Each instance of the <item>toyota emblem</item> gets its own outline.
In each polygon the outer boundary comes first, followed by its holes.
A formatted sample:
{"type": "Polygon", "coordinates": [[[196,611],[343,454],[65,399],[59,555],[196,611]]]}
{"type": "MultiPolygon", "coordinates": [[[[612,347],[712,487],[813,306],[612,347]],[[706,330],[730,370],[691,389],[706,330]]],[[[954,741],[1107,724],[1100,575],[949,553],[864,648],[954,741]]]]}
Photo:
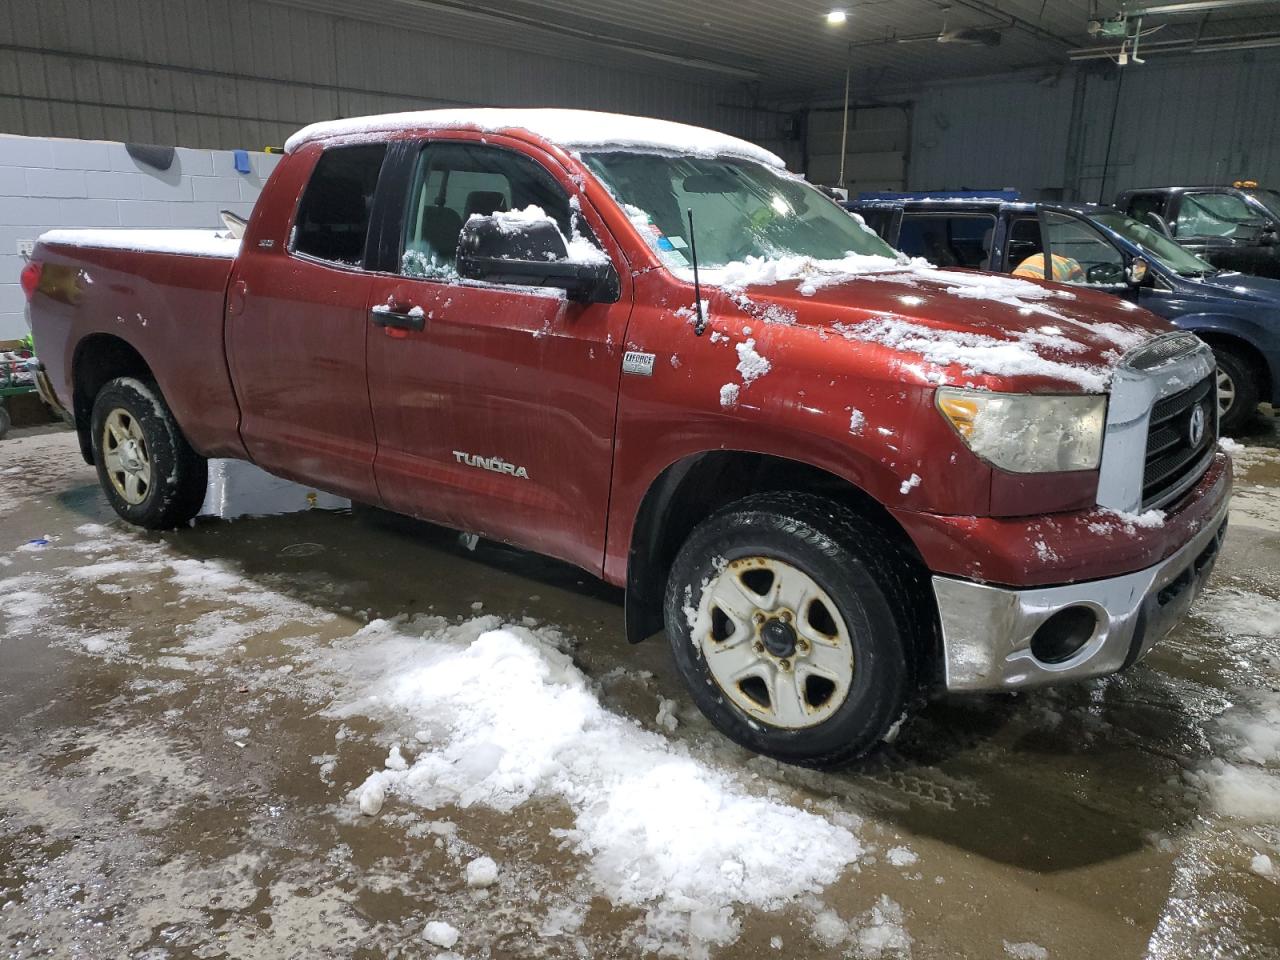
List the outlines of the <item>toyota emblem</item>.
{"type": "Polygon", "coordinates": [[[1204,438],[1206,423],[1206,416],[1204,406],[1198,404],[1193,409],[1189,418],[1187,435],[1189,443],[1192,448],[1198,447],[1204,438]]]}

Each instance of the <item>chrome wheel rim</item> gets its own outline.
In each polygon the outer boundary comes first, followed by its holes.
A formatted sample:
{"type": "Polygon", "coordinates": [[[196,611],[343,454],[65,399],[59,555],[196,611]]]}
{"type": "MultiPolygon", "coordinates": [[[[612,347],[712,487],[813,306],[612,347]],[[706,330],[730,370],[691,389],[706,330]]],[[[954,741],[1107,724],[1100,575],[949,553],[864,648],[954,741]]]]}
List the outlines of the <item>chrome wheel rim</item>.
{"type": "Polygon", "coordinates": [[[104,422],[101,447],[105,472],[114,489],[128,504],[135,505],[142,503],[150,493],[152,472],[148,446],[140,424],[132,414],[121,408],[116,408],[109,413],[104,422]]]}
{"type": "Polygon", "coordinates": [[[1218,411],[1220,417],[1224,417],[1235,403],[1236,389],[1233,379],[1219,366],[1216,371],[1216,379],[1218,395],[1218,411]]]}
{"type": "Polygon", "coordinates": [[[692,639],[702,653],[713,681],[731,702],[750,717],[775,728],[798,729],[815,726],[829,719],[848,698],[855,671],[853,647],[848,628],[830,596],[808,574],[781,560],[754,555],[727,563],[704,587],[696,615],[691,609],[692,639]]]}

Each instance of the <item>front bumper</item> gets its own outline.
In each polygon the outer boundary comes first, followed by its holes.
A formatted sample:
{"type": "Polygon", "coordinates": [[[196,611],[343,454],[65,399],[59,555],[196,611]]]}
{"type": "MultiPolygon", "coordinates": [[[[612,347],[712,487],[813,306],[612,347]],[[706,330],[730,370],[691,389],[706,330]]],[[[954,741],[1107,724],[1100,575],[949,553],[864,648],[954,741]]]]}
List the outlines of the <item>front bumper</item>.
{"type": "Polygon", "coordinates": [[[943,632],[945,683],[949,691],[999,691],[1057,683],[1113,673],[1136,663],[1186,614],[1211,572],[1227,526],[1228,502],[1224,499],[1215,513],[1183,547],[1155,565],[1133,573],[1063,586],[1011,589],[943,576],[932,577],[943,632]],[[1038,629],[1054,614],[1072,607],[1083,607],[1097,617],[1093,632],[1074,654],[1060,662],[1047,662],[1034,654],[1031,643],[1038,629]]]}

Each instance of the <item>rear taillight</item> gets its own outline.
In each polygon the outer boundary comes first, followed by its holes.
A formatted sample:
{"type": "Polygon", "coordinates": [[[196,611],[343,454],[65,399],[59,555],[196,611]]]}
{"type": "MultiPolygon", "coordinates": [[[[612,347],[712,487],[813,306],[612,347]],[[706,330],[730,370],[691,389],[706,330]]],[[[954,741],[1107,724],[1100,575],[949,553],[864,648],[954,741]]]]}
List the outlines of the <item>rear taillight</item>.
{"type": "Polygon", "coordinates": [[[28,302],[32,299],[39,285],[43,272],[43,262],[31,260],[23,267],[20,276],[20,285],[28,302]]]}

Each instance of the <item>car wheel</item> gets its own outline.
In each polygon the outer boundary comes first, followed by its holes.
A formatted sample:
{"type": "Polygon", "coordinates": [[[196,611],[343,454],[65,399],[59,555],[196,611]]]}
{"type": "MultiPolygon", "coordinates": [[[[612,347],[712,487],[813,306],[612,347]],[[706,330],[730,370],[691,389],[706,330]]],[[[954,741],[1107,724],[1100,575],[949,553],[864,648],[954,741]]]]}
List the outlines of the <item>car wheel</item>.
{"type": "Polygon", "coordinates": [[[131,378],[118,378],[107,383],[96,397],[91,416],[91,441],[100,484],[116,513],[129,522],[150,529],[168,529],[185,523],[195,516],[204,500],[207,484],[207,461],[191,448],[155,384],[131,378]]]}
{"type": "Polygon", "coordinates": [[[4,439],[11,428],[12,420],[6,406],[0,402],[0,439],[4,439]]]}
{"type": "Polygon", "coordinates": [[[1228,434],[1234,433],[1244,427],[1253,416],[1260,400],[1257,379],[1253,366],[1248,360],[1230,347],[1216,346],[1214,350],[1217,363],[1216,375],[1218,392],[1219,429],[1221,433],[1228,434]]]}
{"type": "Polygon", "coordinates": [[[825,768],[848,763],[872,749],[902,717],[914,687],[927,624],[933,624],[933,603],[920,568],[890,536],[843,505],[803,493],[771,493],[752,496],[727,506],[695,528],[678,553],[669,576],[665,606],[666,627],[676,665],[699,708],[720,731],[747,748],[788,763],[825,768]]]}

